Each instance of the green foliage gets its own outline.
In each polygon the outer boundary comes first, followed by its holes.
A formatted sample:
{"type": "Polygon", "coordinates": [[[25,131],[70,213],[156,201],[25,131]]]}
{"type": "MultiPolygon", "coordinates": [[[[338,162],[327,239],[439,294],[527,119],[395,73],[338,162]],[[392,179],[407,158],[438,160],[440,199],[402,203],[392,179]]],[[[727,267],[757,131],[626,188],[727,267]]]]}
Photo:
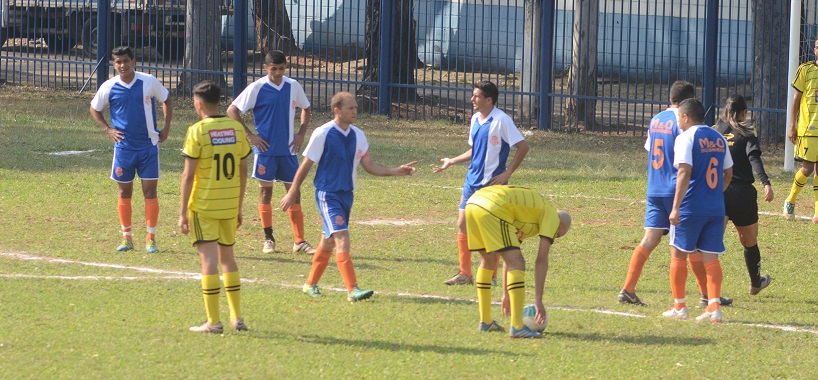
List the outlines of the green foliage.
{"type": "MultiPolygon", "coordinates": [[[[326,297],[312,300],[300,292],[312,258],[290,253],[291,233],[285,212],[274,212],[274,225],[282,254],[261,254],[262,233],[256,208],[258,189],[250,180],[236,251],[242,276],[242,308],[251,332],[238,334],[228,328],[222,336],[195,335],[186,328],[204,320],[196,251],[176,229],[182,161],[179,154],[186,127],[197,119],[189,104],[177,102],[170,138],[161,145],[159,254],[147,255],[138,244],[135,252],[117,254],[113,249],[119,242],[115,184],[108,178],[113,147],[86,112],[91,96],[17,89],[0,93],[0,285],[0,315],[6,326],[0,334],[0,378],[491,378],[809,378],[815,367],[814,348],[818,342],[815,314],[818,295],[809,289],[815,278],[814,225],[804,219],[790,224],[778,215],[792,176],[781,170],[783,151],[766,151],[764,157],[777,193],[775,202],[761,205],[760,236],[763,270],[773,275],[773,285],[757,296],[747,295],[749,285],[738,240],[732,225],[727,228],[723,294],[736,298],[735,305],[724,309],[726,324],[710,325],[664,320],[658,315],[672,304],[668,282],[668,248],[663,242],[648,262],[636,291],[649,307],[630,307],[616,303],[632,250],[642,237],[646,158],[642,137],[559,134],[537,131],[527,138],[532,151],[511,182],[536,189],[574,216],[573,230],[554,245],[545,295],[551,322],[542,341],[513,341],[502,334],[479,334],[475,288],[468,286],[446,287],[442,282],[457,271],[455,213],[466,168],[463,164],[434,175],[432,169],[441,157],[452,157],[467,150],[467,126],[438,122],[412,122],[362,117],[357,123],[368,135],[374,160],[390,167],[418,159],[418,173],[408,178],[372,177],[361,170],[351,223],[352,253],[361,287],[377,291],[373,299],[349,305],[338,270],[331,266],[319,284],[326,297]],[[64,157],[50,154],[61,151],[88,151],[64,157]],[[774,326],[790,326],[797,331],[785,331],[774,326]]],[[[308,241],[318,244],[321,226],[308,182],[302,191],[308,241]]],[[[137,243],[144,238],[142,202],[137,184],[134,197],[134,235],[137,243]]],[[[796,214],[812,214],[812,195],[800,195],[796,214]]],[[[688,284],[690,305],[698,297],[691,275],[688,284]]],[[[510,326],[496,305],[492,311],[502,326],[510,326]]],[[[529,258],[536,245],[529,240],[522,249],[529,258]]],[[[283,186],[274,186],[274,205],[283,194],[283,186]]],[[[528,298],[532,299],[533,272],[528,274],[528,298]]],[[[323,123],[327,116],[314,116],[313,127],[323,123]]],[[[222,315],[226,320],[227,304],[222,299],[222,315]]]]}

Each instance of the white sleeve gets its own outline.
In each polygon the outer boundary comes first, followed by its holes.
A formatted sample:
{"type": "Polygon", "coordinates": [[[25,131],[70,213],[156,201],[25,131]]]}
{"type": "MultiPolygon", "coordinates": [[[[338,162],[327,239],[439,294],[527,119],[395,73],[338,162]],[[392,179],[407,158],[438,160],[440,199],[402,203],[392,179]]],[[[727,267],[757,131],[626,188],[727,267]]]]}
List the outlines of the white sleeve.
{"type": "Polygon", "coordinates": [[[168,99],[169,91],[159,81],[156,77],[150,75],[150,85],[151,83],[150,93],[154,98],[160,102],[164,102],[168,99]]]}
{"type": "Polygon", "coordinates": [[[516,126],[511,118],[506,116],[501,118],[499,120],[502,137],[507,141],[510,146],[514,146],[519,142],[524,140],[524,136],[522,134],[516,126]]]}
{"type": "Polygon", "coordinates": [[[649,152],[651,151],[650,142],[650,136],[651,138],[649,131],[646,140],[644,144],[644,149],[649,152]]]}
{"type": "Polygon", "coordinates": [[[680,164],[685,164],[692,165],[693,161],[692,152],[694,133],[690,132],[694,130],[694,128],[692,128],[677,137],[674,144],[674,159],[673,166],[678,169],[680,164]]]}
{"type": "Polygon", "coordinates": [[[91,102],[91,107],[100,112],[104,110],[109,103],[109,98],[111,86],[106,81],[98,90],[95,95],[91,102]]]}
{"type": "Polygon", "coordinates": [[[295,102],[297,107],[302,109],[306,109],[310,108],[311,104],[306,96],[305,92],[304,92],[303,88],[297,81],[293,80],[292,85],[293,91],[292,98],[295,102]]]}
{"type": "Polygon", "coordinates": [[[242,114],[243,114],[254,108],[257,97],[260,87],[257,83],[258,82],[254,82],[249,85],[236,97],[232,103],[232,105],[236,106],[242,114]]]}
{"type": "Polygon", "coordinates": [[[326,137],[329,128],[319,128],[314,131],[310,137],[309,141],[303,152],[303,156],[316,163],[320,161],[324,149],[326,137]]]}

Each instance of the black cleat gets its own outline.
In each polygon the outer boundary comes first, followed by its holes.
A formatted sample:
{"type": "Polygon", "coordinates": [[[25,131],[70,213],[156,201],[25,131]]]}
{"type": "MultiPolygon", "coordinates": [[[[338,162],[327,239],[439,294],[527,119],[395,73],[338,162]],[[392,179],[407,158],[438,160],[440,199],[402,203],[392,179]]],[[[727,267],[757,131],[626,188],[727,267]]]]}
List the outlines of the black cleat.
{"type": "Polygon", "coordinates": [[[619,303],[625,304],[629,304],[643,306],[647,306],[647,304],[641,301],[639,297],[635,293],[631,293],[624,289],[622,289],[618,296],[619,303]]]}

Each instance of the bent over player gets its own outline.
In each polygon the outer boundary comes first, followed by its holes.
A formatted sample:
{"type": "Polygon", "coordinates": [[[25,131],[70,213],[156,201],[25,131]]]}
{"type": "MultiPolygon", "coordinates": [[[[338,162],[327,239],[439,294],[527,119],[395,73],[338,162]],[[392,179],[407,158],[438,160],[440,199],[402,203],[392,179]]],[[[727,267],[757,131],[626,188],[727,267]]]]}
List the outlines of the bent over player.
{"type": "Polygon", "coordinates": [[[191,327],[190,331],[208,333],[223,333],[223,328],[219,314],[219,297],[220,289],[218,264],[221,264],[229,309],[231,326],[237,331],[248,330],[240,314],[240,275],[235,261],[233,248],[237,229],[242,223],[242,207],[247,175],[247,159],[251,151],[241,124],[219,113],[220,88],[213,81],[205,81],[196,85],[193,90],[195,110],[202,120],[188,128],[182,153],[185,158],[184,170],[181,183],[181,205],[178,225],[181,233],[188,234],[193,245],[197,247],[201,263],[201,282],[207,320],[200,325],[191,327]]]}
{"type": "Polygon", "coordinates": [[[134,70],[135,62],[133,51],[130,47],[121,46],[112,50],[113,65],[118,74],[101,85],[90,104],[90,113],[97,124],[115,144],[111,176],[118,186],[118,213],[123,239],[116,251],[128,251],[134,248],[132,237],[132,210],[131,201],[133,189],[133,181],[138,174],[141,181],[147,230],[146,241],[146,252],[151,253],[159,252],[156,240],[156,229],[159,212],[159,205],[157,195],[157,185],[159,177],[159,150],[157,144],[166,140],[169,134],[172,115],[172,105],[168,91],[154,76],[134,70]],[[164,127],[161,131],[156,128],[155,100],[161,102],[164,116],[164,127]],[[102,112],[106,106],[110,106],[111,123],[109,127],[102,112]]]}
{"type": "Polygon", "coordinates": [[[468,248],[480,252],[481,260],[475,279],[478,296],[480,321],[478,330],[483,332],[506,331],[491,316],[491,281],[496,265],[496,256],[500,255],[505,262],[506,276],[504,299],[508,299],[511,327],[509,332],[510,338],[541,338],[543,334],[532,330],[523,324],[522,312],[525,302],[525,262],[520,247],[523,240],[530,237],[539,236],[539,245],[535,265],[535,290],[536,322],[542,324],[547,316],[542,300],[544,287],[548,268],[548,258],[551,246],[556,238],[563,236],[570,230],[571,218],[567,212],[557,210],[536,192],[526,188],[504,185],[485,187],[476,191],[469,199],[465,208],[465,215],[468,237],[468,248]]]}

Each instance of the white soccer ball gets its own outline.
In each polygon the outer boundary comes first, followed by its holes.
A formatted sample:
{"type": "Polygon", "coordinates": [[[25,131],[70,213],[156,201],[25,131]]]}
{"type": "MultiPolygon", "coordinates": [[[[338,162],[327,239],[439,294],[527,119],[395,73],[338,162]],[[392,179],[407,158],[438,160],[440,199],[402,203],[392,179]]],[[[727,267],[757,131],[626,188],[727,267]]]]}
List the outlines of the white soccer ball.
{"type": "Polygon", "coordinates": [[[533,331],[542,332],[547,328],[549,321],[549,317],[547,311],[544,322],[545,323],[539,324],[536,321],[536,308],[534,304],[529,304],[524,307],[522,312],[523,316],[523,324],[533,331]]]}

